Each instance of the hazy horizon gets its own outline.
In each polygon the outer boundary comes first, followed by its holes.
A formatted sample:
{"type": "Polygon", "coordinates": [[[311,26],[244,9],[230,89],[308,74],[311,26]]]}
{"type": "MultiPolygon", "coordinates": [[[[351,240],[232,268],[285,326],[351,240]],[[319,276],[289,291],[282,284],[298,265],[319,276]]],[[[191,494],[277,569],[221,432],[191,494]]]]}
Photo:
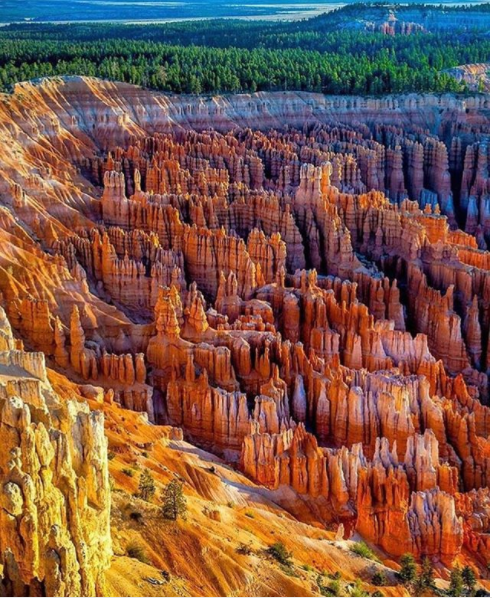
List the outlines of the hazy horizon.
{"type": "MultiPolygon", "coordinates": [[[[0,23],[29,22],[79,22],[83,21],[116,22],[150,22],[224,18],[282,20],[306,18],[341,7],[347,4],[355,3],[355,0],[342,1],[336,0],[264,0],[245,0],[238,4],[233,1],[187,0],[28,0],[22,3],[12,0],[0,0],[0,23]]],[[[440,0],[431,0],[423,3],[429,4],[461,5],[485,3],[481,0],[460,2],[440,0]]],[[[409,4],[422,3],[405,1],[391,4],[409,4]]]]}

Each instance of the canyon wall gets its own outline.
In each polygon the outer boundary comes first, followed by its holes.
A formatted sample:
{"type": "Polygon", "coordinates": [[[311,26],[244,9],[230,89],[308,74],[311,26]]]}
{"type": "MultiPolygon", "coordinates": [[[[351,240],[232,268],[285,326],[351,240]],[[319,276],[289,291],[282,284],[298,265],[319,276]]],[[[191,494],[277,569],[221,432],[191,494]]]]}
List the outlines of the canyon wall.
{"type": "MultiPolygon", "coordinates": [[[[17,85],[14,95],[1,97],[0,216],[0,287],[2,302],[16,335],[74,381],[103,387],[105,399],[147,414],[152,421],[181,427],[187,439],[226,458],[274,494],[286,486],[299,495],[319,522],[328,525],[343,521],[347,536],[355,531],[395,557],[407,551],[450,564],[463,549],[471,550],[477,563],[485,563],[488,548],[489,424],[489,223],[488,100],[483,96],[411,96],[374,99],[283,93],[217,98],[167,97],[127,85],[75,78],[17,85]]],[[[298,516],[295,502],[288,506],[298,516]]]]}

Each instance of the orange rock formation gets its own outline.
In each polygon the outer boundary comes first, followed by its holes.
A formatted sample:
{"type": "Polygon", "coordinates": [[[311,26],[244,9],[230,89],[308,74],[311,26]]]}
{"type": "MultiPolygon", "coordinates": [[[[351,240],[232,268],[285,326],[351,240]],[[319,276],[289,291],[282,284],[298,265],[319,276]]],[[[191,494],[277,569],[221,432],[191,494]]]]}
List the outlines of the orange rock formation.
{"type": "MultiPolygon", "coordinates": [[[[488,121],[486,100],[481,96],[467,98],[415,96],[378,99],[330,98],[306,94],[261,94],[216,100],[168,98],[129,86],[77,79],[21,85],[15,95],[0,102],[0,134],[4,149],[0,158],[0,287],[2,302],[16,335],[74,381],[103,387],[104,399],[147,414],[151,421],[179,426],[190,441],[222,456],[274,493],[286,485],[301,496],[321,524],[343,520],[347,536],[355,530],[394,557],[409,551],[451,564],[464,548],[484,563],[488,547],[489,409],[486,404],[489,360],[489,188],[486,140],[488,121]]],[[[11,582],[52,574],[42,555],[18,556],[11,582]]],[[[8,534],[0,533],[0,547],[14,535],[17,499],[10,493],[8,534]]],[[[77,421],[83,434],[97,424],[83,415],[77,421]]],[[[84,581],[91,592],[98,576],[84,581]]],[[[66,487],[56,490],[61,505],[66,487]]],[[[43,380],[41,365],[34,378],[43,380]]]]}

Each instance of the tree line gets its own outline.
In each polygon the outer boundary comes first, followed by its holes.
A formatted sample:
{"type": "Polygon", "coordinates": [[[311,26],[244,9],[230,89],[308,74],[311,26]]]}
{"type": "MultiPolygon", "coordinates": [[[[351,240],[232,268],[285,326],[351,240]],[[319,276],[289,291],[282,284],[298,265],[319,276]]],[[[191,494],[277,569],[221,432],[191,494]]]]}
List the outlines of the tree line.
{"type": "Polygon", "coordinates": [[[11,25],[0,30],[0,88],[6,92],[15,82],[49,76],[84,75],[122,81],[162,91],[179,93],[206,94],[285,90],[313,91],[329,94],[378,94],[411,92],[458,92],[464,90],[463,85],[441,70],[462,64],[488,61],[489,41],[482,31],[442,32],[391,36],[364,31],[320,26],[320,17],[303,21],[273,26],[266,22],[251,23],[239,21],[208,21],[154,25],[82,24],[60,25],[11,25]]]}

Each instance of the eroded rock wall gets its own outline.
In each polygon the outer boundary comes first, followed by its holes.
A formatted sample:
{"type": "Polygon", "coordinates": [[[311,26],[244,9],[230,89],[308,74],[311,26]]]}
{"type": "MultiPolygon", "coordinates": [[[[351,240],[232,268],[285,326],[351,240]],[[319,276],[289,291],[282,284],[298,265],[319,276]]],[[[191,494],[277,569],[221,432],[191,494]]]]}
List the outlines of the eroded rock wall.
{"type": "Polygon", "coordinates": [[[112,554],[110,532],[110,492],[107,461],[107,444],[102,413],[90,411],[87,405],[76,400],[66,401],[59,398],[48,381],[44,354],[23,352],[14,339],[4,311],[0,307],[0,440],[2,444],[0,463],[0,587],[4,596],[89,596],[104,595],[104,572],[108,568],[112,554]]]}
{"type": "Polygon", "coordinates": [[[479,95],[466,98],[415,95],[377,99],[326,97],[313,94],[265,94],[209,99],[162,96],[130,86],[77,78],[17,86],[17,93],[0,104],[1,171],[0,296],[17,335],[76,382],[101,385],[107,399],[148,414],[150,420],[181,427],[187,439],[230,460],[273,493],[287,485],[302,498],[323,525],[343,519],[348,536],[355,530],[396,557],[406,551],[451,563],[464,547],[484,562],[488,543],[489,409],[486,403],[489,380],[488,127],[487,100],[479,95]]]}

